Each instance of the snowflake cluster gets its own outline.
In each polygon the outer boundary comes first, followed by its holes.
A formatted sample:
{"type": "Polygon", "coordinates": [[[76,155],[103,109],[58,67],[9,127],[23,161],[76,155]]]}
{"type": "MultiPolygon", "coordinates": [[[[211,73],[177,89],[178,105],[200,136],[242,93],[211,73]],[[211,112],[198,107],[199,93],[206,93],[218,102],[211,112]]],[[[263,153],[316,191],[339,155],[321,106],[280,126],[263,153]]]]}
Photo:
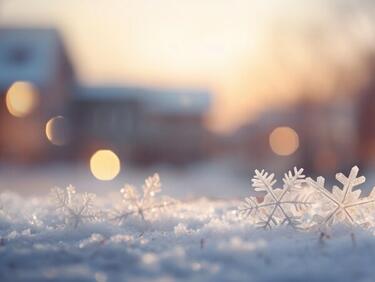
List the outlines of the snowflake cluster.
{"type": "Polygon", "coordinates": [[[246,217],[251,217],[255,219],[255,223],[261,227],[270,229],[275,226],[286,224],[296,227],[301,224],[301,215],[300,211],[305,207],[310,206],[309,197],[306,197],[302,192],[302,186],[305,176],[303,174],[303,169],[297,170],[295,167],[294,173],[290,172],[286,174],[283,179],[283,188],[273,188],[276,182],[274,174],[269,174],[263,170],[261,171],[256,170],[254,178],[252,180],[253,186],[255,191],[265,193],[263,201],[259,203],[257,197],[250,197],[246,198],[244,203],[239,208],[240,213],[246,217]]]}
{"type": "MultiPolygon", "coordinates": [[[[375,220],[375,188],[366,196],[361,196],[361,189],[354,189],[365,182],[365,177],[358,175],[359,169],[355,165],[347,177],[340,172],[335,177],[342,187],[336,186],[327,189],[324,177],[319,177],[315,180],[303,174],[303,169],[295,168],[284,175],[281,186],[277,187],[275,175],[264,171],[256,170],[252,182],[253,189],[259,195],[247,197],[239,207],[238,212],[241,218],[245,218],[255,225],[267,229],[287,225],[299,230],[326,227],[338,223],[344,223],[352,226],[373,227],[375,220]]],[[[157,196],[161,191],[161,182],[158,174],[154,174],[146,179],[140,191],[131,185],[127,184],[120,190],[121,196],[121,202],[119,206],[113,207],[106,211],[100,210],[95,204],[95,195],[90,193],[77,193],[74,187],[69,186],[65,189],[55,188],[51,190],[51,196],[55,210],[57,210],[65,225],[75,227],[87,221],[96,221],[104,218],[121,225],[130,217],[137,217],[145,222],[157,218],[163,210],[177,203],[173,198],[157,196]]]]}
{"type": "Polygon", "coordinates": [[[176,202],[172,198],[162,197],[164,198],[156,197],[157,193],[161,192],[161,184],[159,175],[156,173],[152,176],[148,177],[142,187],[142,194],[139,193],[136,188],[132,185],[127,184],[119,191],[122,195],[122,205],[119,210],[117,209],[114,210],[114,215],[113,219],[121,224],[125,220],[130,216],[138,216],[145,221],[147,217],[152,215],[164,208],[172,205],[176,202]]]}
{"type": "Polygon", "coordinates": [[[273,188],[276,183],[274,174],[256,170],[255,175],[252,180],[254,190],[263,193],[261,201],[256,197],[248,197],[239,208],[239,214],[244,217],[251,219],[254,223],[261,227],[270,229],[276,226],[284,225],[288,225],[298,229],[308,229],[314,227],[325,227],[337,223],[345,223],[351,225],[357,225],[367,227],[371,226],[374,221],[375,207],[375,189],[373,188],[370,194],[365,197],[361,197],[361,190],[352,190],[357,186],[365,182],[365,177],[362,176],[358,177],[359,168],[354,166],[351,171],[348,177],[339,172],[336,176],[337,181],[342,184],[342,189],[335,185],[331,191],[325,187],[325,179],[319,176],[316,181],[311,178],[306,178],[303,174],[303,169],[294,168],[293,172],[290,171],[284,175],[282,188],[273,188]]]}
{"type": "Polygon", "coordinates": [[[98,221],[102,219],[108,219],[117,223],[122,224],[129,216],[139,216],[144,222],[153,215],[169,206],[174,205],[177,201],[168,197],[158,197],[155,195],[161,191],[161,183],[159,175],[155,173],[154,175],[147,178],[143,186],[143,192],[141,195],[134,186],[127,184],[120,191],[122,200],[119,208],[112,207],[109,211],[100,210],[95,203],[96,195],[91,193],[78,193],[74,187],[70,185],[65,189],[56,187],[51,190],[51,201],[54,208],[65,225],[75,228],[81,224],[90,221],[98,221]]]}
{"type": "Polygon", "coordinates": [[[94,202],[96,195],[91,193],[77,193],[75,188],[71,184],[65,189],[63,189],[56,187],[51,190],[51,199],[56,209],[62,217],[65,224],[71,226],[75,228],[82,223],[89,221],[93,221],[99,217],[99,213],[95,207],[94,202]]]}

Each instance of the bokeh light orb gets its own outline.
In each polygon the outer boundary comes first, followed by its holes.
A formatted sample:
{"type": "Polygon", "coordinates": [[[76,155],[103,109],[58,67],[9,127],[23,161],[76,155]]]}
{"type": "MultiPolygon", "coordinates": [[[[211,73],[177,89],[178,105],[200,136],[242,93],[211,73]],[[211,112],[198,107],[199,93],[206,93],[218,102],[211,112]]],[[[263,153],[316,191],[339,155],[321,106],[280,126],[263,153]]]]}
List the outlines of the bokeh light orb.
{"type": "Polygon", "coordinates": [[[272,150],[275,154],[282,156],[288,156],[292,154],[298,149],[299,145],[299,137],[297,133],[294,129],[284,126],[286,127],[278,127],[274,129],[271,133],[269,137],[269,143],[272,150]]]}
{"type": "Polygon", "coordinates": [[[47,138],[53,145],[60,146],[66,145],[68,141],[68,125],[66,119],[62,116],[58,116],[51,118],[46,124],[45,129],[45,133],[47,138]]]}
{"type": "Polygon", "coordinates": [[[92,173],[96,178],[100,180],[107,181],[114,179],[119,173],[121,168],[120,161],[117,155],[113,151],[109,150],[97,150],[92,156],[90,160],[90,169],[92,173]]]}
{"type": "Polygon", "coordinates": [[[28,115],[35,109],[38,104],[39,100],[39,93],[36,87],[32,83],[24,81],[17,81],[11,85],[7,92],[6,97],[6,105],[9,113],[16,117],[22,118],[28,115]]]}

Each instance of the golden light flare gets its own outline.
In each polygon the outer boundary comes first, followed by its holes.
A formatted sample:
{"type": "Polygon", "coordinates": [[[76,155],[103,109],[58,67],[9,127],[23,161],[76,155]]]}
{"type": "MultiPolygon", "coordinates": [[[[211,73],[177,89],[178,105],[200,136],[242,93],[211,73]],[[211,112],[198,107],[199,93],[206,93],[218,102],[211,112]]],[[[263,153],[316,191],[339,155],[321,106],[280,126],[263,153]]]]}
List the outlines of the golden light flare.
{"type": "Polygon", "coordinates": [[[111,150],[103,150],[103,149],[95,152],[92,156],[90,160],[90,169],[95,178],[100,180],[107,181],[114,179],[119,173],[121,168],[120,161],[119,157],[111,150]]]}
{"type": "Polygon", "coordinates": [[[37,89],[31,82],[21,81],[17,81],[11,85],[7,92],[6,97],[6,106],[10,114],[16,117],[22,118],[32,113],[32,112],[37,106],[39,102],[39,93],[37,89]]]}
{"type": "Polygon", "coordinates": [[[288,156],[292,154],[298,149],[299,145],[299,137],[296,131],[293,129],[289,127],[283,126],[285,127],[278,127],[274,129],[271,133],[269,137],[269,143],[272,150],[275,154],[282,156],[288,156]]]}
{"type": "Polygon", "coordinates": [[[60,146],[66,145],[68,141],[67,123],[64,117],[62,116],[58,116],[51,118],[46,124],[45,129],[45,133],[47,138],[53,145],[60,146]]]}

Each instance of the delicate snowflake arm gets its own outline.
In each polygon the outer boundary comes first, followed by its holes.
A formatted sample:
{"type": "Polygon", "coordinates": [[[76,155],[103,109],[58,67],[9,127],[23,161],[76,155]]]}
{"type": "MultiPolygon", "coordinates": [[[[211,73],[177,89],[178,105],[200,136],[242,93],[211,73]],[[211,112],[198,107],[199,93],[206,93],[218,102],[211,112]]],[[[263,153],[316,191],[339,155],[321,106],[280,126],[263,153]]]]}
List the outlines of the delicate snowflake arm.
{"type": "Polygon", "coordinates": [[[288,193],[288,197],[283,200],[283,204],[289,204],[293,206],[296,210],[297,211],[303,211],[305,208],[314,204],[314,200],[313,198],[314,194],[312,190],[310,189],[301,189],[300,191],[296,192],[288,193]]]}
{"type": "Polygon", "coordinates": [[[269,218],[262,213],[262,209],[274,206],[274,203],[259,203],[256,197],[247,197],[244,201],[239,207],[238,210],[240,215],[246,218],[250,217],[254,220],[255,220],[258,227],[269,228],[271,228],[271,224],[272,222],[274,225],[278,225],[276,221],[272,216],[269,218]]]}
{"type": "Polygon", "coordinates": [[[262,192],[264,192],[272,194],[273,185],[277,182],[274,178],[275,174],[269,174],[263,170],[259,171],[260,170],[255,170],[255,175],[252,179],[252,185],[255,191],[262,192]]]}
{"type": "Polygon", "coordinates": [[[353,203],[349,203],[345,206],[349,207],[353,207],[361,205],[374,204],[375,202],[375,188],[374,186],[371,192],[368,197],[361,198],[357,201],[353,203]]]}
{"type": "Polygon", "coordinates": [[[309,194],[303,194],[302,184],[304,183],[305,175],[303,175],[303,169],[294,168],[294,170],[289,172],[284,175],[283,182],[284,182],[283,189],[273,188],[276,181],[274,178],[274,174],[269,174],[263,170],[261,171],[256,170],[254,178],[252,180],[254,190],[266,193],[262,202],[260,203],[253,197],[246,198],[244,203],[239,208],[239,213],[247,217],[251,216],[258,220],[258,225],[265,228],[269,228],[286,223],[296,228],[299,223],[300,211],[302,210],[311,204],[309,194]]]}
{"type": "Polygon", "coordinates": [[[140,197],[134,186],[126,184],[120,191],[120,192],[122,195],[123,201],[129,210],[133,210],[139,206],[140,204],[140,197]]]}
{"type": "Polygon", "coordinates": [[[115,222],[116,223],[120,224],[124,221],[130,216],[134,214],[138,214],[138,212],[142,204],[140,195],[139,194],[134,186],[125,183],[124,187],[119,191],[122,195],[122,205],[120,209],[113,209],[110,213],[110,220],[115,222]]]}
{"type": "Polygon", "coordinates": [[[52,201],[55,206],[56,210],[60,210],[65,213],[74,214],[74,210],[71,207],[72,200],[73,196],[74,193],[75,195],[75,188],[70,185],[64,190],[58,187],[55,187],[51,189],[51,197],[52,201]]]}
{"type": "Polygon", "coordinates": [[[289,170],[288,172],[284,174],[283,181],[283,192],[280,198],[283,199],[283,204],[289,204],[294,205],[297,210],[300,210],[307,206],[312,204],[311,199],[311,194],[307,189],[303,189],[303,185],[306,181],[303,173],[304,169],[297,169],[297,167],[294,167],[293,172],[289,170]],[[287,193],[287,199],[283,198],[287,193]]]}
{"type": "Polygon", "coordinates": [[[322,177],[318,177],[316,181],[309,177],[309,178],[306,179],[306,182],[319,192],[322,195],[337,205],[339,205],[339,203],[325,187],[325,179],[322,177]]]}
{"type": "Polygon", "coordinates": [[[70,185],[64,190],[56,187],[51,190],[51,197],[57,211],[60,211],[63,216],[66,223],[76,228],[81,223],[85,221],[91,221],[96,219],[98,215],[94,206],[94,200],[96,196],[95,194],[87,193],[80,194],[76,192],[75,188],[70,185]]]}
{"type": "Polygon", "coordinates": [[[96,216],[96,214],[91,212],[94,208],[94,202],[96,198],[96,195],[92,193],[83,193],[81,196],[82,202],[81,206],[79,209],[77,214],[81,217],[93,220],[96,216]]]}
{"type": "Polygon", "coordinates": [[[125,187],[120,191],[123,195],[123,207],[120,211],[116,210],[114,211],[115,215],[112,219],[120,223],[132,215],[138,215],[143,219],[141,220],[146,220],[146,215],[150,214],[157,210],[162,210],[162,209],[175,204],[175,201],[170,199],[165,199],[158,197],[156,197],[156,193],[161,192],[161,183],[159,175],[156,172],[154,175],[147,178],[143,186],[143,194],[144,195],[140,196],[134,187],[130,185],[125,185],[125,187]]]}
{"type": "Polygon", "coordinates": [[[294,166],[293,172],[289,170],[288,172],[284,174],[283,183],[284,183],[282,192],[278,198],[279,204],[279,208],[284,216],[284,220],[280,223],[282,224],[287,223],[296,229],[300,223],[301,223],[299,219],[300,215],[295,213],[295,211],[299,211],[312,204],[308,194],[302,194],[302,186],[305,181],[305,176],[303,173],[304,169],[298,169],[294,166]]]}
{"type": "Polygon", "coordinates": [[[305,176],[303,173],[304,170],[301,168],[302,169],[297,169],[295,166],[292,173],[292,171],[288,171],[288,173],[285,173],[283,180],[284,186],[284,190],[287,191],[299,189],[301,189],[302,186],[305,181],[305,176]]]}
{"type": "Polygon", "coordinates": [[[112,221],[117,224],[121,224],[130,216],[136,213],[135,211],[121,211],[116,209],[110,214],[109,219],[111,221],[112,221]]]}
{"type": "Polygon", "coordinates": [[[349,177],[347,177],[341,173],[336,174],[336,178],[342,185],[343,183],[343,189],[338,192],[339,187],[335,186],[334,189],[336,190],[337,194],[341,194],[342,195],[341,199],[340,199],[343,204],[347,201],[348,194],[349,195],[356,192],[356,196],[358,200],[359,197],[361,192],[360,190],[354,191],[353,190],[354,187],[359,185],[365,182],[365,180],[366,180],[364,176],[358,177],[357,177],[359,170],[358,166],[354,166],[351,170],[349,177]]]}
{"type": "Polygon", "coordinates": [[[156,172],[154,175],[147,178],[143,186],[143,195],[144,199],[146,199],[154,197],[156,194],[157,193],[161,192],[161,184],[159,175],[156,172]]]}
{"type": "Polygon", "coordinates": [[[330,225],[339,221],[343,221],[352,225],[363,224],[363,220],[367,220],[363,215],[363,210],[366,206],[375,202],[375,196],[372,192],[368,197],[360,198],[361,190],[357,190],[353,191],[353,188],[365,182],[365,177],[362,176],[358,177],[359,168],[355,165],[351,170],[348,178],[341,173],[336,174],[336,178],[343,186],[342,190],[338,186],[334,186],[331,193],[324,188],[324,178],[318,178],[318,181],[314,181],[310,178],[307,179],[308,183],[319,192],[322,197],[327,202],[326,207],[329,211],[328,212],[319,214],[319,218],[323,218],[322,223],[330,225]]]}
{"type": "Polygon", "coordinates": [[[251,216],[257,214],[261,208],[273,206],[275,204],[273,203],[258,203],[258,201],[256,197],[246,197],[244,201],[240,206],[239,209],[239,213],[243,215],[245,217],[251,216]]]}

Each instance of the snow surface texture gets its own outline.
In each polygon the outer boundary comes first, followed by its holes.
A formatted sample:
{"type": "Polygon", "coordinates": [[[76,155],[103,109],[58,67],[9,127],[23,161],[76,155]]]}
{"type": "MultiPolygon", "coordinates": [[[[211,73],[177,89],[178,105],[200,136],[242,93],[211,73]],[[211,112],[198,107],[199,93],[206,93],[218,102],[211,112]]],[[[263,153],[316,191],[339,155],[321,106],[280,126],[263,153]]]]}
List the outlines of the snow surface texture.
{"type": "Polygon", "coordinates": [[[362,183],[365,178],[357,177],[358,168],[354,167],[348,178],[340,174],[336,177],[343,185],[343,189],[335,188],[331,191],[325,189],[323,180],[305,179],[300,169],[285,174],[282,188],[272,188],[275,183],[274,176],[258,171],[253,181],[253,187],[263,195],[263,201],[250,197],[256,205],[247,199],[239,210],[239,200],[212,200],[203,198],[186,201],[178,201],[158,196],[161,186],[158,174],[146,179],[142,192],[127,184],[117,196],[97,197],[88,193],[80,193],[70,186],[65,189],[54,188],[48,197],[22,198],[15,194],[3,193],[0,197],[0,281],[214,281],[373,281],[375,270],[372,266],[375,255],[375,240],[371,214],[373,193],[366,197],[360,197],[358,190],[352,188],[362,183]],[[243,207],[256,207],[251,213],[244,212],[243,207]]]}

